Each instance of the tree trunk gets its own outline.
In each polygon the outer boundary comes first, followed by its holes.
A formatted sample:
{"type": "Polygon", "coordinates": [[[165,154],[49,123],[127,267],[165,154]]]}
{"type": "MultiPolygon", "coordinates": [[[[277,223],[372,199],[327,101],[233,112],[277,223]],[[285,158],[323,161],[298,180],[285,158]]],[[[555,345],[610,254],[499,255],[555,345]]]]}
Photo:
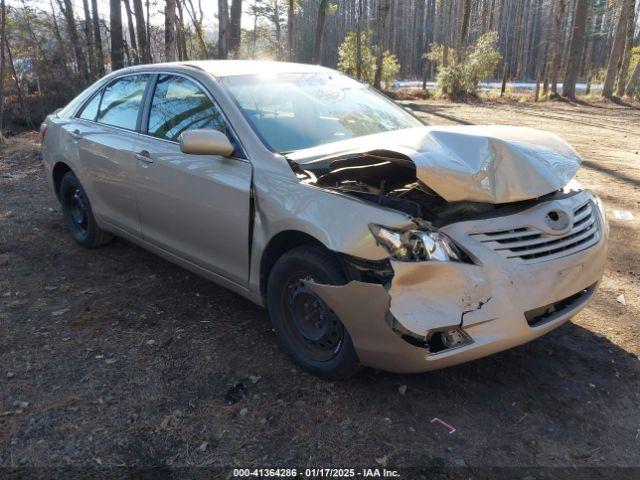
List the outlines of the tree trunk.
{"type": "Polygon", "coordinates": [[[384,40],[386,29],[387,17],[391,6],[390,4],[390,0],[379,0],[379,8],[377,22],[377,28],[376,41],[377,45],[376,56],[376,67],[374,79],[374,88],[380,90],[381,86],[383,62],[384,46],[384,40]]]}
{"type": "Polygon", "coordinates": [[[562,21],[564,16],[566,5],[566,0],[557,0],[555,6],[556,9],[554,18],[555,22],[555,28],[552,54],[551,59],[551,90],[554,95],[557,95],[557,88],[559,69],[559,64],[561,60],[560,52],[562,37],[562,21]]]}
{"type": "Polygon", "coordinates": [[[282,51],[281,38],[281,23],[279,15],[280,9],[279,10],[278,0],[273,0],[273,11],[272,20],[274,25],[275,33],[276,44],[277,54],[277,60],[281,61],[283,57],[282,51]]]}
{"type": "Polygon", "coordinates": [[[142,0],[133,0],[133,8],[135,17],[137,38],[137,43],[139,50],[140,63],[150,63],[149,50],[149,46],[147,41],[147,37],[142,0]]]}
{"type": "Polygon", "coordinates": [[[229,15],[228,0],[218,0],[218,55],[220,59],[225,59],[228,57],[229,47],[229,15]]]}
{"type": "Polygon", "coordinates": [[[93,39],[96,58],[95,60],[96,64],[96,77],[102,77],[105,73],[105,65],[103,48],[102,43],[102,38],[100,28],[98,7],[97,4],[97,0],[91,0],[92,12],[93,39]]]}
{"type": "Polygon", "coordinates": [[[356,24],[356,78],[362,81],[362,28],[363,0],[356,0],[358,5],[358,10],[356,24]]]}
{"type": "Polygon", "coordinates": [[[6,11],[5,0],[1,0],[0,7],[0,143],[4,143],[5,139],[3,134],[4,120],[4,90],[5,68],[6,62],[5,55],[6,33],[6,11]]]}
{"type": "Polygon", "coordinates": [[[176,30],[175,32],[176,24],[176,0],[166,0],[164,14],[165,12],[165,61],[170,62],[176,61],[176,30]]]}
{"type": "Polygon", "coordinates": [[[242,7],[242,0],[232,0],[230,12],[229,35],[229,50],[236,57],[239,51],[241,40],[241,29],[242,7]]]}
{"type": "Polygon", "coordinates": [[[58,4],[62,12],[66,22],[69,39],[73,49],[78,72],[84,81],[88,81],[89,77],[86,60],[81,47],[82,43],[80,41],[77,30],[73,9],[73,5],[71,0],[58,0],[58,4]]]}
{"type": "Polygon", "coordinates": [[[139,54],[137,45],[136,38],[131,7],[129,0],[123,0],[127,16],[127,20],[129,35],[129,46],[131,50],[131,61],[135,64],[139,64],[139,54]]]}
{"type": "Polygon", "coordinates": [[[630,0],[629,15],[627,19],[627,26],[625,47],[618,75],[616,96],[623,98],[627,81],[632,50],[634,46],[635,14],[635,10],[634,6],[635,0],[630,0]]]}
{"type": "Polygon", "coordinates": [[[151,50],[151,31],[150,20],[151,16],[150,9],[150,0],[146,0],[145,4],[146,12],[146,25],[147,43],[149,54],[149,63],[153,63],[153,58],[151,50]]]}
{"type": "Polygon", "coordinates": [[[176,41],[178,56],[178,61],[184,61],[188,59],[187,45],[186,36],[186,30],[185,26],[184,19],[183,5],[182,0],[176,0],[177,13],[178,13],[176,21],[176,41]]]}
{"type": "Polygon", "coordinates": [[[626,27],[630,12],[633,8],[633,0],[624,0],[621,9],[615,32],[613,43],[608,61],[606,74],[602,92],[602,96],[606,98],[612,98],[614,86],[617,74],[622,58],[625,40],[626,27]]]}
{"type": "Polygon", "coordinates": [[[577,76],[580,66],[580,54],[583,50],[583,46],[585,37],[586,23],[588,8],[588,0],[577,0],[576,8],[567,66],[564,79],[562,92],[563,96],[570,98],[575,98],[575,89],[577,76]]]}
{"type": "Polygon", "coordinates": [[[457,43],[456,54],[456,62],[459,63],[462,61],[462,51],[466,44],[466,40],[468,35],[469,21],[470,14],[471,8],[471,0],[462,0],[461,7],[462,21],[457,43]]]}
{"type": "Polygon", "coordinates": [[[288,61],[295,61],[295,55],[293,43],[294,43],[294,26],[295,4],[295,0],[288,0],[288,6],[287,29],[287,43],[288,61]]]}
{"type": "MultiPolygon", "coordinates": [[[[319,8],[318,10],[315,29],[315,34],[314,47],[312,59],[312,64],[319,64],[322,46],[323,36],[326,18],[326,14],[328,6],[328,0],[320,0],[319,8]]],[[[387,1],[385,0],[379,0],[382,1],[387,1]]]]}
{"type": "Polygon", "coordinates": [[[480,35],[482,35],[488,31],[489,27],[489,8],[490,0],[482,0],[482,4],[480,24],[480,35]]]}
{"type": "Polygon", "coordinates": [[[114,71],[124,67],[124,41],[122,29],[121,8],[121,0],[110,0],[110,15],[111,37],[111,66],[114,71]]]}
{"type": "Polygon", "coordinates": [[[442,65],[445,69],[448,67],[448,54],[450,35],[451,12],[452,4],[447,0],[441,0],[444,5],[444,20],[443,43],[443,56],[442,65]]]}
{"type": "Polygon", "coordinates": [[[96,72],[95,57],[92,30],[91,12],[89,8],[88,0],[83,0],[84,18],[84,23],[83,27],[84,31],[85,39],[87,45],[88,59],[90,78],[96,78],[96,72]]]}

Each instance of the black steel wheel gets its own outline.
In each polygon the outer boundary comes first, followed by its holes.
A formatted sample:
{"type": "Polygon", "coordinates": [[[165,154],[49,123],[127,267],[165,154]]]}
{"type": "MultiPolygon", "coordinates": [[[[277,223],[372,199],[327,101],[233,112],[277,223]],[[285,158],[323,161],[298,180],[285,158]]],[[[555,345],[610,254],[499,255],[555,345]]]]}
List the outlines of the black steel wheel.
{"type": "Polygon", "coordinates": [[[342,285],[346,283],[344,272],[339,262],[332,253],[318,246],[306,245],[295,249],[285,254],[277,261],[270,274],[267,289],[269,313],[281,345],[297,363],[307,370],[324,378],[335,379],[348,377],[357,372],[361,367],[348,332],[336,314],[329,307],[304,281],[313,281],[321,284],[342,285]]]}
{"type": "Polygon", "coordinates": [[[113,237],[110,233],[106,232],[98,227],[95,220],[89,199],[84,189],[74,173],[70,171],[65,174],[60,184],[59,197],[66,225],[75,241],[84,247],[91,248],[97,247],[108,243],[113,237]]]}
{"type": "Polygon", "coordinates": [[[298,348],[306,350],[308,355],[319,361],[329,361],[338,353],[343,340],[345,331],[344,327],[336,315],[320,297],[305,284],[304,280],[315,280],[309,277],[304,279],[297,275],[293,275],[282,292],[283,296],[282,300],[284,304],[283,312],[285,316],[285,325],[288,329],[292,338],[297,344],[298,348]]]}

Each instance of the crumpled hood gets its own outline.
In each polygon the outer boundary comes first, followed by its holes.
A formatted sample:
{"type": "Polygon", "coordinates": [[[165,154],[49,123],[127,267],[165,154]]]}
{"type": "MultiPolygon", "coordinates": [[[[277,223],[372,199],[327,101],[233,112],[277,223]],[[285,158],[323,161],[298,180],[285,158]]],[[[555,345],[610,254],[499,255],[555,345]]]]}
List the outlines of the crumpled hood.
{"type": "Polygon", "coordinates": [[[405,155],[416,165],[417,178],[447,201],[472,201],[499,204],[536,198],[563,188],[575,175],[580,166],[581,159],[571,146],[555,134],[524,127],[502,126],[453,126],[449,127],[421,127],[366,136],[328,144],[313,148],[294,152],[286,157],[303,168],[331,157],[385,150],[405,155]]]}

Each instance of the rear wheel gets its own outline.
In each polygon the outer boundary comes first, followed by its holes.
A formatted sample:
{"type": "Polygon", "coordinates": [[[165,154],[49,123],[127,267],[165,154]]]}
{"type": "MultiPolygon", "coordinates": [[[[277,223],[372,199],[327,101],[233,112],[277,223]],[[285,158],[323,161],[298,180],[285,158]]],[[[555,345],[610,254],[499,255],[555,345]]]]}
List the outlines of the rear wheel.
{"type": "Polygon", "coordinates": [[[75,241],[79,244],[87,248],[94,248],[105,244],[112,240],[113,235],[99,228],[96,223],[89,200],[81,184],[73,172],[69,171],[64,176],[60,184],[59,196],[66,225],[75,241]]]}
{"type": "Polygon", "coordinates": [[[318,246],[301,246],[283,255],[276,263],[269,276],[267,292],[270,317],[281,345],[297,363],[308,371],[322,377],[330,379],[346,378],[356,373],[361,367],[350,336],[338,317],[321,298],[305,284],[305,280],[331,285],[343,285],[347,282],[339,262],[332,253],[318,246]]]}

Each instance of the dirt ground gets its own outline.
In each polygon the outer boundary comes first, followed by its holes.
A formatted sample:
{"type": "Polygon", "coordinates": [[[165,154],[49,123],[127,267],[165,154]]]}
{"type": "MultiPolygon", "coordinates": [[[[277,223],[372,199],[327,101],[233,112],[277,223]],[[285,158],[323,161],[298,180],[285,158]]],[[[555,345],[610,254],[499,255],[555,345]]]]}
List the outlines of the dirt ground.
{"type": "MultiPolygon", "coordinates": [[[[454,104],[436,101],[406,102],[431,124],[511,124],[531,126],[559,133],[586,159],[577,179],[604,199],[609,215],[611,231],[608,269],[593,303],[570,322],[530,344],[458,367],[426,374],[403,376],[368,370],[348,381],[328,384],[298,370],[278,348],[266,312],[231,292],[199,278],[121,239],[106,247],[88,252],[75,245],[63,226],[61,212],[42,170],[35,134],[12,139],[0,158],[0,467],[52,467],[162,466],[162,477],[171,479],[176,467],[394,467],[409,476],[409,467],[428,467],[431,474],[453,475],[450,466],[475,479],[488,467],[640,467],[640,110],[616,105],[525,104],[454,104]],[[615,219],[613,210],[631,211],[634,220],[615,219]],[[435,416],[457,429],[451,435],[435,416]]],[[[607,478],[610,470],[596,470],[607,478]]],[[[540,469],[529,478],[540,478],[540,469]]],[[[511,470],[516,478],[523,470],[511,470]]]]}

